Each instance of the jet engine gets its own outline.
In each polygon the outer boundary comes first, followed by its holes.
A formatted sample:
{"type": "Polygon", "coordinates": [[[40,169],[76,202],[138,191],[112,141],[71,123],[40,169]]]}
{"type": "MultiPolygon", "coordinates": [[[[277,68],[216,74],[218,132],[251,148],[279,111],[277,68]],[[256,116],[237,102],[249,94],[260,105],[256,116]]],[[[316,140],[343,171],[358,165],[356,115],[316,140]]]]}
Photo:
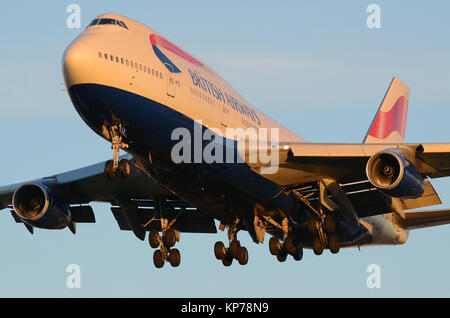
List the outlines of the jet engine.
{"type": "Polygon", "coordinates": [[[396,149],[387,149],[373,155],[368,161],[366,167],[366,172],[368,179],[372,185],[389,195],[395,197],[408,199],[409,198],[417,198],[421,196],[425,190],[426,185],[422,176],[413,164],[399,153],[396,149]]]}
{"type": "Polygon", "coordinates": [[[55,193],[50,188],[45,185],[36,183],[24,184],[14,192],[12,202],[14,211],[16,214],[23,222],[35,227],[47,229],[61,229],[66,227],[71,221],[71,217],[70,210],[62,205],[59,204],[55,193]]]}

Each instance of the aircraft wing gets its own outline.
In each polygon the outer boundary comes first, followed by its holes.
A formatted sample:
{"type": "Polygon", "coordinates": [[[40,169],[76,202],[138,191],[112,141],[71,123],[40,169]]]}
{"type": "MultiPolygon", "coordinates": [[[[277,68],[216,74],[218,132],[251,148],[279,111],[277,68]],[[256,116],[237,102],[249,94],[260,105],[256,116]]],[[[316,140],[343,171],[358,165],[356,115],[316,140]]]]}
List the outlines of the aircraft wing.
{"type": "MultiPolygon", "coordinates": [[[[155,218],[156,213],[154,196],[161,196],[165,198],[164,208],[168,210],[171,219],[177,218],[175,229],[184,232],[216,233],[214,220],[170,194],[157,183],[142,173],[134,166],[140,164],[129,155],[123,155],[120,159],[129,159],[132,167],[130,176],[126,178],[117,177],[111,180],[107,178],[104,172],[105,162],[101,162],[93,165],[43,178],[6,186],[0,187],[0,210],[10,208],[16,222],[22,222],[12,209],[12,200],[15,190],[25,184],[34,183],[43,184],[53,191],[60,202],[69,208],[72,215],[72,220],[78,223],[95,223],[95,217],[89,203],[94,202],[106,202],[111,204],[111,210],[121,230],[132,230],[139,239],[145,239],[145,232],[150,229],[160,227],[159,222],[148,222],[155,218]]],[[[32,232],[32,227],[26,225],[28,229],[32,232]]]]}
{"type": "MultiPolygon", "coordinates": [[[[283,148],[279,150],[279,168],[278,172],[272,175],[268,174],[264,175],[283,186],[295,185],[301,179],[302,183],[319,181],[325,178],[333,178],[340,182],[355,182],[367,179],[365,168],[369,158],[378,152],[388,149],[397,148],[408,149],[414,154],[416,160],[415,164],[421,173],[431,178],[436,178],[450,176],[450,143],[435,143],[413,144],[404,143],[400,144],[338,144],[316,143],[296,143],[283,148]]],[[[256,164],[252,166],[260,171],[261,165],[256,164]]]]}
{"type": "MultiPolygon", "coordinates": [[[[435,178],[450,176],[450,143],[420,144],[389,143],[383,144],[338,144],[316,143],[298,143],[279,148],[279,170],[273,174],[265,174],[264,176],[279,184],[287,190],[301,189],[298,193],[303,194],[310,200],[319,200],[319,190],[316,184],[323,180],[335,180],[345,195],[345,202],[350,201],[349,209],[355,211],[348,213],[363,217],[387,213],[395,211],[403,216],[403,211],[434,205],[442,203],[433,187],[429,181],[425,181],[426,186],[425,191],[420,197],[413,199],[394,198],[387,195],[372,185],[368,180],[366,173],[366,165],[371,156],[383,150],[394,148],[405,149],[415,157],[414,165],[424,177],[435,178]]],[[[260,172],[263,166],[269,166],[258,163],[250,165],[254,170],[260,172]]],[[[332,197],[340,196],[335,192],[332,197]]]]}

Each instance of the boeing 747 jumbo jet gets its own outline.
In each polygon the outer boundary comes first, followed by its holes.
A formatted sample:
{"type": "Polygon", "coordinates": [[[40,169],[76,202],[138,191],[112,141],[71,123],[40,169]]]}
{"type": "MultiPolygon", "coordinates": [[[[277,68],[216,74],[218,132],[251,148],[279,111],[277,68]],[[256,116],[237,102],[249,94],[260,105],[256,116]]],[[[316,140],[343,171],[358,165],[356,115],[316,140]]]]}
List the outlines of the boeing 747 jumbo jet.
{"type": "Polygon", "coordinates": [[[0,187],[0,209],[9,209],[16,222],[22,223],[32,235],[35,228],[50,229],[70,229],[75,235],[77,223],[92,223],[96,221],[90,202],[108,202],[121,230],[132,231],[138,239],[145,240],[147,232],[155,266],[161,268],[167,260],[173,267],[181,264],[180,251],[174,247],[185,232],[198,233],[217,233],[216,220],[220,230],[227,231],[229,242],[217,242],[211,251],[227,267],[236,259],[242,266],[248,263],[248,253],[237,238],[245,230],[255,243],[264,243],[266,233],[270,235],[269,250],[281,263],[290,255],[297,261],[302,259],[304,248],[311,248],[317,256],[327,249],[336,254],[343,247],[404,244],[408,240],[409,230],[450,223],[450,209],[407,212],[409,210],[442,204],[429,179],[450,176],[450,144],[417,144],[404,142],[410,88],[397,78],[393,79],[366,135],[360,144],[309,143],[253,107],[209,67],[153,30],[129,18],[115,14],[104,14],[96,17],[65,51],[62,66],[65,84],[73,105],[86,124],[101,137],[112,143],[111,160],[72,171],[8,186],[0,187]]]}

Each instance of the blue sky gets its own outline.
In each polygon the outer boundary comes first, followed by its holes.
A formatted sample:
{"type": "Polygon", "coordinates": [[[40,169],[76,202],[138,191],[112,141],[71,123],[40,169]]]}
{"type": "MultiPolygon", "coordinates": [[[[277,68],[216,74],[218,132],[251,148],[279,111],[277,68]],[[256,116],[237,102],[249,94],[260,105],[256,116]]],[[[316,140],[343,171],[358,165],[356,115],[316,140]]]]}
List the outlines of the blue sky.
{"type": "MultiPolygon", "coordinates": [[[[160,1],[49,1],[45,2],[17,1],[3,5],[0,23],[3,44],[0,53],[0,97],[2,149],[0,156],[0,184],[9,184],[69,170],[111,158],[111,148],[84,124],[72,106],[64,88],[60,62],[63,51],[82,30],[66,28],[66,7],[72,3],[80,4],[82,27],[86,26],[96,15],[107,12],[120,13],[150,26],[215,69],[252,104],[290,128],[309,141],[322,142],[361,142],[393,75],[397,76],[411,86],[406,142],[448,142],[450,134],[448,123],[450,112],[450,51],[448,14],[450,6],[446,1],[291,1],[229,1],[225,2],[197,1],[172,1],[170,6],[160,1]],[[381,29],[368,29],[366,8],[371,2],[381,6],[381,29]]],[[[447,242],[450,238],[450,226],[445,226],[411,232],[407,245],[395,247],[364,247],[360,250],[346,249],[333,256],[327,251],[319,258],[307,249],[303,260],[298,263],[290,259],[281,265],[269,254],[267,243],[259,246],[251,243],[245,232],[240,235],[250,254],[249,265],[225,268],[213,257],[213,245],[218,240],[226,240],[226,234],[208,235],[185,234],[178,246],[182,254],[182,266],[175,269],[165,265],[163,270],[154,270],[151,249],[128,232],[120,232],[108,205],[94,204],[98,224],[79,225],[76,237],[67,230],[53,231],[38,230],[31,237],[22,225],[14,223],[9,211],[3,210],[0,215],[0,296],[77,297],[85,296],[154,297],[268,297],[362,296],[367,297],[450,296],[450,251],[447,242]],[[382,288],[373,290],[366,287],[366,267],[373,263],[381,265],[382,288]],[[81,289],[66,288],[66,267],[73,263],[81,265],[81,289]]],[[[450,207],[450,180],[432,180],[446,208],[450,207]]]]}

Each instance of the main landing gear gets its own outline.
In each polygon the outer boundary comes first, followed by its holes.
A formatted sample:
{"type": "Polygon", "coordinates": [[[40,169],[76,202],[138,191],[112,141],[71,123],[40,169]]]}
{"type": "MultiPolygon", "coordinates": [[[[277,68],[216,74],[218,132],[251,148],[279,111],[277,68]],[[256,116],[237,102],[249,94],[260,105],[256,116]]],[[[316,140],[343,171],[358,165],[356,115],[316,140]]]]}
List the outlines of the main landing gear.
{"type": "Polygon", "coordinates": [[[291,255],[296,261],[300,261],[303,257],[303,249],[301,245],[293,239],[292,235],[288,235],[282,244],[277,237],[273,236],[269,241],[269,250],[272,255],[276,256],[279,262],[285,262],[288,255],[291,255]]]}
{"type": "Polygon", "coordinates": [[[123,137],[125,134],[125,129],[120,125],[115,125],[110,128],[110,134],[112,141],[113,156],[113,160],[108,160],[105,164],[105,173],[108,178],[112,179],[119,175],[123,178],[129,177],[131,172],[131,166],[128,160],[124,159],[119,161],[120,149],[127,149],[129,145],[123,142],[123,137]]]}
{"type": "Polygon", "coordinates": [[[307,199],[307,196],[304,196],[300,193],[294,190],[293,193],[307,206],[314,216],[310,217],[307,222],[308,231],[313,235],[312,247],[315,254],[320,256],[325,248],[329,248],[332,254],[337,254],[340,249],[340,244],[339,237],[335,234],[336,224],[334,216],[330,214],[325,214],[323,211],[323,206],[325,203],[329,206],[330,200],[326,200],[327,196],[322,182],[318,186],[320,194],[320,198],[325,198],[320,200],[318,211],[307,199]]]}
{"type": "Polygon", "coordinates": [[[214,252],[216,259],[221,260],[223,265],[227,267],[231,265],[234,259],[236,259],[240,265],[246,265],[248,262],[248,252],[245,247],[241,246],[240,241],[237,240],[237,231],[236,227],[240,220],[237,218],[232,227],[228,226],[229,247],[227,249],[222,241],[216,242],[214,246],[214,252]]]}
{"type": "Polygon", "coordinates": [[[324,248],[329,248],[331,253],[336,254],[340,251],[340,242],[338,237],[335,233],[335,220],[332,215],[328,215],[321,219],[314,217],[310,217],[308,220],[308,230],[313,236],[312,246],[313,250],[316,255],[322,255],[324,248]]]}
{"type": "MultiPolygon", "coordinates": [[[[181,258],[180,251],[173,246],[180,240],[180,232],[176,230],[173,226],[176,221],[178,216],[174,218],[169,222],[166,207],[164,203],[164,199],[160,196],[155,196],[155,208],[158,213],[159,211],[159,217],[161,233],[155,229],[151,229],[148,236],[148,241],[150,246],[155,249],[153,256],[153,261],[156,268],[162,268],[167,260],[172,267],[178,267],[181,262],[181,258]]],[[[157,219],[154,217],[148,224],[157,219]]]]}
{"type": "Polygon", "coordinates": [[[154,251],[153,257],[153,261],[156,268],[162,268],[167,260],[173,267],[178,267],[181,262],[181,256],[179,250],[175,248],[171,248],[176,245],[177,239],[177,234],[172,228],[168,228],[161,237],[157,230],[151,230],[148,237],[149,243],[152,248],[160,248],[154,251]]]}

